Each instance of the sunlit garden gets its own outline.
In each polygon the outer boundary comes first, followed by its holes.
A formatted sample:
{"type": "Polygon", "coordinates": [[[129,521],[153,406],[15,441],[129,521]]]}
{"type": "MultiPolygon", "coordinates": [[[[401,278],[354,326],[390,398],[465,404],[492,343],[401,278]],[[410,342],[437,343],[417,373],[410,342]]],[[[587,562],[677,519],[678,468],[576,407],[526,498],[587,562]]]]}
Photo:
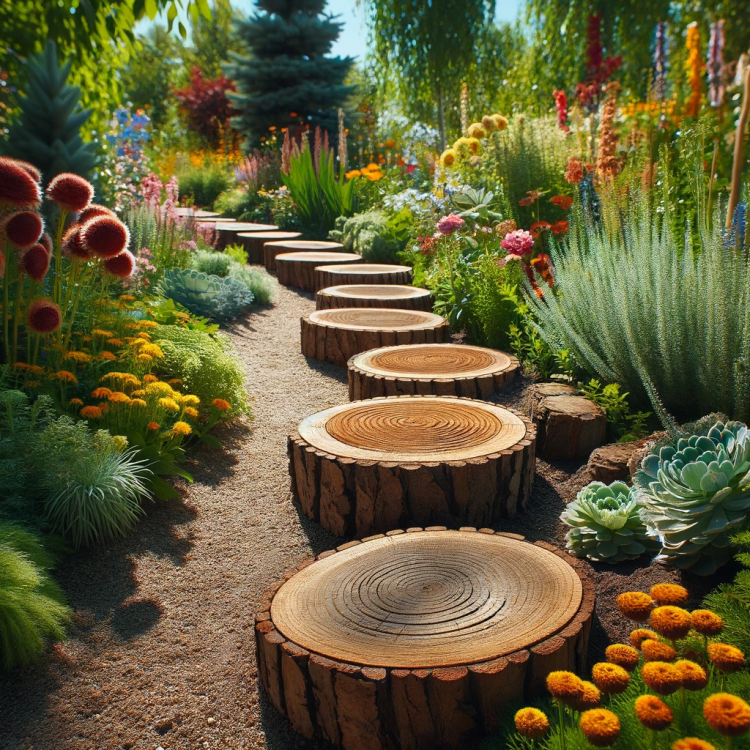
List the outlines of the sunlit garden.
{"type": "Polygon", "coordinates": [[[289,750],[739,750],[750,747],[750,281],[750,15],[740,1],[504,0],[15,0],[0,7],[0,743],[7,750],[190,750],[205,748],[289,750]]]}

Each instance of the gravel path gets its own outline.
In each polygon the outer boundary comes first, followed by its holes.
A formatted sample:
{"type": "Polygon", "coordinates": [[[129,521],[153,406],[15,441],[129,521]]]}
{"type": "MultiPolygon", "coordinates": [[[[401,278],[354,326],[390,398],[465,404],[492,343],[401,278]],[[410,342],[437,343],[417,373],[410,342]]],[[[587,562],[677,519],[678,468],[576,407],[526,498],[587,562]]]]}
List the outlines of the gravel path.
{"type": "MultiPolygon", "coordinates": [[[[255,605],[287,569],[340,542],[298,514],[290,502],[285,439],[303,417],[347,400],[346,374],[339,368],[304,359],[299,350],[299,317],[315,308],[311,295],[301,295],[281,287],[276,306],[254,313],[230,331],[245,366],[256,421],[223,434],[226,451],[201,450],[188,468],[196,478],[181,500],[154,503],[133,536],[114,545],[67,557],[57,574],[75,612],[76,627],[71,639],[33,669],[0,679],[0,748],[28,750],[194,750],[200,748],[267,748],[271,750],[321,750],[322,746],[295,736],[258,691],[252,626],[255,605]]],[[[576,464],[550,465],[540,461],[528,514],[502,524],[502,529],[564,545],[564,528],[557,517],[587,479],[576,464]]],[[[592,637],[595,655],[612,638],[624,638],[628,631],[613,607],[618,592],[664,580],[680,580],[677,573],[633,564],[591,571],[598,591],[597,623],[592,637]]],[[[502,403],[520,407],[527,382],[521,382],[513,392],[503,394],[502,403]]],[[[694,592],[703,594],[705,583],[694,592]]]]}

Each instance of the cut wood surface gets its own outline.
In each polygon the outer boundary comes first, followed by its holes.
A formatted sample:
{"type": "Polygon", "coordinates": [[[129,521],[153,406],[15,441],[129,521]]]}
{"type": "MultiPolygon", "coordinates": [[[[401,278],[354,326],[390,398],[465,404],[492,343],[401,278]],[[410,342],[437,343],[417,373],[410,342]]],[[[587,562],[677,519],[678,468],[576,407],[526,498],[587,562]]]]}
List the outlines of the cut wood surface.
{"type": "Polygon", "coordinates": [[[521,536],[470,527],[451,532],[440,526],[393,531],[339,547],[297,567],[274,589],[269,608],[257,614],[255,630],[260,676],[269,698],[298,732],[309,738],[320,738],[347,750],[465,748],[481,734],[497,731],[510,704],[542,694],[545,676],[556,668],[584,672],[594,606],[593,586],[582,571],[583,564],[542,541],[532,545],[521,536]]]}
{"type": "Polygon", "coordinates": [[[324,265],[345,264],[349,263],[353,264],[361,262],[361,256],[352,253],[311,251],[276,254],[275,259],[277,278],[281,284],[311,292],[315,292],[315,268],[324,265]]]}
{"type": "Polygon", "coordinates": [[[283,240],[279,241],[272,241],[264,243],[264,263],[268,271],[276,271],[275,259],[277,255],[293,252],[339,252],[343,251],[343,244],[335,242],[304,240],[283,240]]]}
{"type": "Polygon", "coordinates": [[[263,249],[265,242],[272,241],[297,239],[301,237],[301,233],[297,232],[276,231],[275,228],[262,230],[254,230],[246,232],[239,232],[237,235],[237,241],[242,243],[244,248],[248,254],[248,261],[250,264],[263,265],[264,261],[263,249]]]}
{"type": "Polygon", "coordinates": [[[432,311],[432,300],[429,290],[405,285],[376,284],[356,285],[339,285],[325,288],[318,291],[316,295],[316,308],[320,310],[355,307],[404,309],[411,310],[432,311]]]}
{"type": "Polygon", "coordinates": [[[413,274],[411,267],[398,265],[367,263],[356,264],[337,266],[335,265],[316,269],[315,276],[316,291],[329,287],[339,285],[365,285],[369,284],[378,285],[410,285],[413,274]]]}
{"type": "Polygon", "coordinates": [[[349,397],[351,401],[397,395],[416,395],[461,396],[471,398],[488,399],[496,392],[513,381],[521,368],[515,357],[496,350],[461,344],[428,344],[386,347],[365,352],[351,358],[348,363],[349,397]]]}
{"type": "Polygon", "coordinates": [[[354,402],[324,410],[305,419],[288,441],[292,497],[305,515],[336,535],[359,538],[406,524],[458,526],[465,524],[484,526],[525,509],[534,477],[536,433],[530,420],[509,409],[481,401],[451,397],[403,396],[354,402]]]}
{"type": "Polygon", "coordinates": [[[226,246],[234,244],[243,245],[243,240],[239,235],[243,233],[269,232],[279,230],[276,225],[252,223],[253,222],[239,222],[235,220],[221,219],[217,221],[215,228],[215,246],[217,250],[223,251],[226,246]]]}
{"type": "Polygon", "coordinates": [[[326,310],[317,310],[301,319],[301,352],[306,356],[344,366],[351,357],[362,352],[381,347],[402,344],[441,343],[447,338],[449,330],[448,322],[442,317],[425,311],[380,308],[339,308],[326,310]]]}
{"type": "MultiPolygon", "coordinates": [[[[177,218],[184,218],[203,219],[216,217],[220,217],[220,213],[216,212],[202,210],[191,207],[174,207],[172,210],[177,218]]],[[[166,213],[166,209],[162,207],[162,213],[166,213]]]]}

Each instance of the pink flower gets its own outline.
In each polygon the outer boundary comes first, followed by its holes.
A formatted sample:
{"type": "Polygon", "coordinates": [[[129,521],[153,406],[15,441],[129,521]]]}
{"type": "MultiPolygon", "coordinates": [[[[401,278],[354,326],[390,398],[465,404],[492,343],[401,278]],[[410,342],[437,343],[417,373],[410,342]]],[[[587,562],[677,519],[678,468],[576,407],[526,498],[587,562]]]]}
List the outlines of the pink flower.
{"type": "Polygon", "coordinates": [[[445,235],[449,235],[461,227],[464,223],[462,218],[452,213],[447,216],[442,217],[437,224],[437,229],[440,234],[445,235]]]}
{"type": "Polygon", "coordinates": [[[525,230],[520,229],[508,233],[500,244],[509,254],[522,256],[531,252],[534,243],[534,239],[531,233],[525,230]]]}

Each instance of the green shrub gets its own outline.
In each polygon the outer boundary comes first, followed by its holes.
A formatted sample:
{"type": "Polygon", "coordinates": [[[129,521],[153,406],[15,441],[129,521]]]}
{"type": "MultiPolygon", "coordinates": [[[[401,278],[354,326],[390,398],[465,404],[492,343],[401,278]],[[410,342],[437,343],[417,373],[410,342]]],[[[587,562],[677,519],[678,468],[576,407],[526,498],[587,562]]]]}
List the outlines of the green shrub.
{"type": "Polygon", "coordinates": [[[199,271],[209,275],[214,275],[222,277],[226,277],[229,273],[233,258],[223,253],[202,250],[195,254],[191,263],[191,267],[199,271]]]}
{"type": "Polygon", "coordinates": [[[203,273],[235,279],[249,288],[253,296],[253,301],[259,304],[270,304],[274,298],[274,282],[269,275],[261,271],[247,267],[247,253],[239,246],[232,246],[222,253],[200,251],[194,258],[192,266],[203,273]],[[236,256],[231,255],[232,248],[236,256]],[[244,261],[237,261],[244,256],[244,261]]]}
{"type": "MultiPolygon", "coordinates": [[[[360,254],[366,262],[396,263],[398,254],[404,249],[410,236],[411,222],[403,216],[404,212],[392,218],[382,211],[374,210],[348,218],[341,216],[336,221],[336,228],[329,233],[329,240],[343,243],[345,251],[360,254]]],[[[407,209],[404,214],[409,214],[407,209]]]]}
{"type": "Polygon", "coordinates": [[[244,247],[238,244],[231,244],[224,248],[224,254],[232,258],[238,263],[242,265],[247,265],[250,257],[244,247]]]}
{"type": "Polygon", "coordinates": [[[276,284],[272,277],[263,271],[235,263],[230,267],[229,276],[242,282],[249,288],[253,295],[255,303],[262,305],[270,304],[275,300],[276,284]]]}
{"type": "Polygon", "coordinates": [[[40,656],[48,640],[62,640],[71,614],[56,583],[48,574],[53,562],[37,538],[20,527],[1,521],[0,526],[0,666],[7,671],[16,666],[31,663],[40,656]]]}
{"type": "Polygon", "coordinates": [[[217,398],[224,399],[232,405],[231,415],[249,413],[244,369],[226,336],[220,333],[214,336],[205,333],[176,326],[159,325],[153,332],[153,337],[165,355],[161,361],[165,376],[180,378],[189,392],[198,396],[205,405],[217,398]]]}
{"type": "Polygon", "coordinates": [[[191,313],[219,321],[235,317],[252,304],[254,296],[246,284],[236,279],[207,274],[193,269],[175,269],[167,270],[159,286],[159,293],[186,307],[191,313]]]}
{"type": "Polygon", "coordinates": [[[222,192],[230,186],[231,176],[227,169],[216,164],[197,167],[190,165],[184,166],[178,170],[177,176],[179,184],[179,196],[181,201],[184,197],[191,198],[195,206],[203,208],[210,208],[222,192]]]}
{"type": "Polygon", "coordinates": [[[272,217],[273,197],[267,193],[260,193],[241,188],[234,188],[222,192],[214,202],[214,210],[219,212],[224,216],[234,218],[240,221],[263,223],[271,223],[272,217]]]}

